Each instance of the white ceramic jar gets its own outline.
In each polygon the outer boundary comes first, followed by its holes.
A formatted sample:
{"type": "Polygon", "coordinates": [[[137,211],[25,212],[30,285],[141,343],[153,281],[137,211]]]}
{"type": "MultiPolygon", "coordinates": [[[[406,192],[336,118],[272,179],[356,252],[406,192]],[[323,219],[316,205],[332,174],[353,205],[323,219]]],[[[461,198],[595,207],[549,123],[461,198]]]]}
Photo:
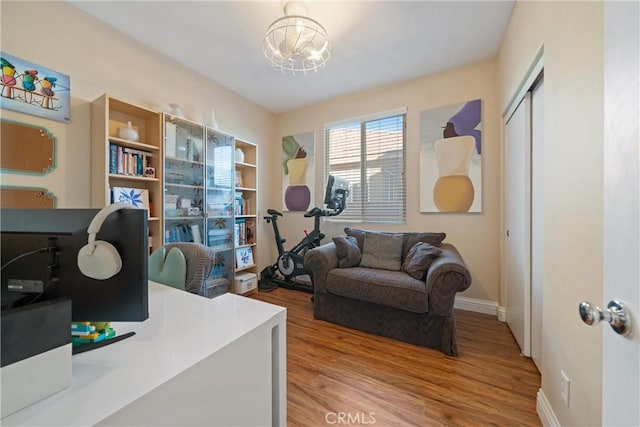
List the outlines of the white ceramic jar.
{"type": "Polygon", "coordinates": [[[131,123],[129,120],[127,123],[127,127],[119,129],[119,136],[120,138],[132,141],[138,141],[139,136],[137,131],[133,128],[131,123]]]}

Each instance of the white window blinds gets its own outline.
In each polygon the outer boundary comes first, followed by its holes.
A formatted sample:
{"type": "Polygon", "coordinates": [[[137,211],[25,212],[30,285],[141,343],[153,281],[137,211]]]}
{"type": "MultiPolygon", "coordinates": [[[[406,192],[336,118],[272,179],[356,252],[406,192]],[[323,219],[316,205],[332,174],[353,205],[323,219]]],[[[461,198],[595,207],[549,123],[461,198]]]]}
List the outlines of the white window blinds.
{"type": "Polygon", "coordinates": [[[350,185],[350,192],[347,202],[347,207],[337,220],[356,220],[364,222],[405,222],[404,148],[405,144],[405,114],[397,114],[369,120],[365,119],[331,125],[325,128],[325,176],[334,175],[346,179],[350,185]]]}

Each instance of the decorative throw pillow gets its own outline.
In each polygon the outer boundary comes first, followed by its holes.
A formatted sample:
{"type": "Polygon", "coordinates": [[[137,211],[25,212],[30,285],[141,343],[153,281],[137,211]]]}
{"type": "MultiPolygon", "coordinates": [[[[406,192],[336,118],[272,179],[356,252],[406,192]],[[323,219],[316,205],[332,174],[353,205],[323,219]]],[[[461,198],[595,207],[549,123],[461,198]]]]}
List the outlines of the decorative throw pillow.
{"type": "Polygon", "coordinates": [[[351,236],[355,238],[357,242],[357,244],[362,254],[362,251],[363,253],[365,234],[365,230],[358,229],[354,228],[346,227],[345,226],[344,231],[347,236],[351,236]]]}
{"type": "Polygon", "coordinates": [[[439,246],[446,237],[446,234],[442,232],[406,232],[408,233],[403,233],[404,237],[402,260],[404,261],[407,256],[409,251],[416,243],[421,242],[427,243],[434,246],[439,246]]]}
{"type": "Polygon", "coordinates": [[[389,270],[399,271],[401,267],[401,259],[403,240],[402,234],[390,233],[379,233],[366,231],[363,246],[362,258],[359,266],[364,267],[389,270]]]}
{"type": "Polygon", "coordinates": [[[424,242],[418,242],[410,249],[402,265],[402,270],[417,280],[424,280],[428,270],[434,260],[442,254],[442,250],[434,246],[424,242]]]}
{"type": "Polygon", "coordinates": [[[361,256],[361,252],[354,237],[350,236],[345,236],[341,237],[337,237],[331,238],[336,246],[336,252],[338,260],[338,266],[341,268],[346,268],[358,266],[360,264],[361,256]]]}

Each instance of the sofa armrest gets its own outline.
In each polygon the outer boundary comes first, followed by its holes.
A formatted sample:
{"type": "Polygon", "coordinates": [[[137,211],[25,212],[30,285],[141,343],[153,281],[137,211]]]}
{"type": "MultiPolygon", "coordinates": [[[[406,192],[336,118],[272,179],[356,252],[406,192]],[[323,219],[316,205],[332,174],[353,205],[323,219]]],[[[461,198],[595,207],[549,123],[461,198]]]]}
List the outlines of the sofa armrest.
{"type": "Polygon", "coordinates": [[[304,263],[305,269],[307,269],[314,285],[314,292],[325,292],[326,279],[329,272],[333,269],[338,267],[338,262],[335,243],[330,242],[310,250],[307,252],[304,258],[304,263]]]}
{"type": "Polygon", "coordinates": [[[463,291],[471,285],[471,276],[461,256],[457,250],[453,245],[444,242],[440,247],[443,252],[441,256],[436,259],[430,267],[426,277],[426,285],[429,296],[429,313],[437,315],[448,316],[453,312],[455,293],[463,291]]]}

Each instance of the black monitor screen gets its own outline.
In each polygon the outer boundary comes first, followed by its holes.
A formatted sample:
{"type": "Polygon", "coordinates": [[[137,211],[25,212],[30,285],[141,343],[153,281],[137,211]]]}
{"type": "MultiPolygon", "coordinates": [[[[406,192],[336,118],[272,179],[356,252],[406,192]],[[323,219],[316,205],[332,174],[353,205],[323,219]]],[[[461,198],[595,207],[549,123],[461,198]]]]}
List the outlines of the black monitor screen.
{"type": "Polygon", "coordinates": [[[348,181],[340,177],[329,175],[325,192],[324,204],[330,209],[340,210],[341,211],[346,208],[346,199],[349,186],[348,181]]]}
{"type": "Polygon", "coordinates": [[[2,209],[0,213],[1,249],[2,270],[1,275],[2,297],[2,308],[7,309],[30,303],[66,296],[72,300],[72,321],[142,321],[148,318],[148,234],[147,211],[138,209],[122,209],[112,213],[107,217],[97,234],[97,239],[111,243],[117,250],[122,261],[122,269],[112,277],[104,280],[93,279],[82,274],[77,264],[78,251],[88,243],[87,228],[100,209],[2,209]],[[11,262],[16,257],[43,248],[57,248],[26,256],[11,262]]]}

